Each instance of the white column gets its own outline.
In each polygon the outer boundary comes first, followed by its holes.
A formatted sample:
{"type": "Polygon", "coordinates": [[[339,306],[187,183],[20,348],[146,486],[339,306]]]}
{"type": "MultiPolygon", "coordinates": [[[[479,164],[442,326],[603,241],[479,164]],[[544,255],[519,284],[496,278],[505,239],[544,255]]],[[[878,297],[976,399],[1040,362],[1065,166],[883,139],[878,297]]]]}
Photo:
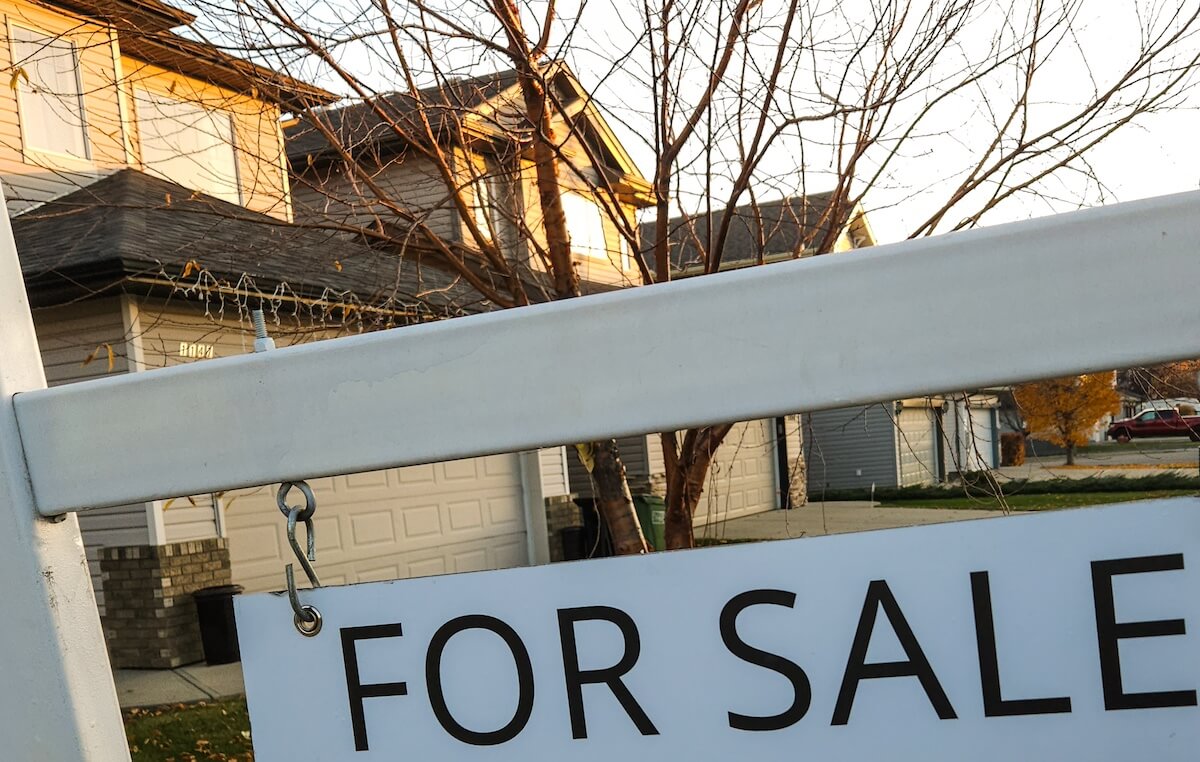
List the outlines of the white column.
{"type": "MultiPolygon", "coordinates": [[[[2,194],[0,194],[0,354],[0,587],[5,591],[0,601],[0,732],[3,759],[112,762],[129,758],[106,649],[76,518],[72,514],[56,521],[37,516],[12,400],[17,393],[46,387],[43,368],[2,194]]],[[[61,432],[62,436],[95,436],[95,432],[61,432]]]]}

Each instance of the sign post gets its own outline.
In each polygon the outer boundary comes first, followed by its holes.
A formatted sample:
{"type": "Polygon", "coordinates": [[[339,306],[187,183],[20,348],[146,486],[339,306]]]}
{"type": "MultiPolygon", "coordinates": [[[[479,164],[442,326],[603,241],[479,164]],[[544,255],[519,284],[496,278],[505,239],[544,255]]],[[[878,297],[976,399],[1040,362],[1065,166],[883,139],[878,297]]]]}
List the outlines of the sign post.
{"type": "MultiPolygon", "coordinates": [[[[0,193],[0,514],[0,580],[4,580],[0,615],[0,720],[1,758],[16,760],[92,760],[100,762],[129,759],[105,644],[75,515],[43,519],[36,509],[14,409],[14,394],[46,387],[43,369],[2,193],[0,193]]],[[[78,429],[59,436],[85,438],[95,434],[78,429]]]]}
{"type": "Polygon", "coordinates": [[[945,760],[1088,759],[1193,760],[1200,745],[1200,512],[1191,498],[877,532],[304,591],[301,599],[321,611],[325,627],[316,638],[298,635],[287,598],[269,594],[240,597],[237,610],[256,751],[260,760],[487,759],[569,760],[650,759],[856,760],[880,758],[945,760]]]}

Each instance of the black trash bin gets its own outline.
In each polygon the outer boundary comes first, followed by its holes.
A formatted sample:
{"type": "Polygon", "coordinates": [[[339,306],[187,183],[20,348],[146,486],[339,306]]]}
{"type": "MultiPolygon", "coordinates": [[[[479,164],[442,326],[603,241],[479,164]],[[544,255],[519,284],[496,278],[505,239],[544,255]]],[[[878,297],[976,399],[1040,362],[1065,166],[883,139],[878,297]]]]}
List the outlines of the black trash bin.
{"type": "Polygon", "coordinates": [[[563,548],[563,560],[568,561],[584,560],[587,556],[586,529],[582,526],[571,526],[559,529],[559,534],[563,548]]]}
{"type": "Polygon", "coordinates": [[[216,665],[240,661],[240,656],[234,612],[233,597],[244,590],[240,585],[213,586],[193,592],[196,606],[205,660],[208,665],[216,665]]]}

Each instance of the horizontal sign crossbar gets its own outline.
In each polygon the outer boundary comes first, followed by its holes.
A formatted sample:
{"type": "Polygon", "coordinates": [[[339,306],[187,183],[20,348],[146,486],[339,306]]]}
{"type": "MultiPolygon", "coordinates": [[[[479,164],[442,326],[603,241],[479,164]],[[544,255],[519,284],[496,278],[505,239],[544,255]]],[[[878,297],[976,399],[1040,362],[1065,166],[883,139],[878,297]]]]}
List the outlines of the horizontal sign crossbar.
{"type": "Polygon", "coordinates": [[[1193,285],[1200,281],[1200,193],[1189,193],[853,252],[759,267],[592,297],[358,336],[20,394],[15,404],[38,507],[43,514],[517,450],[723,421],[742,420],[1200,356],[1200,313],[1193,285]],[[185,436],[172,426],[145,422],[188,420],[185,436]]]}

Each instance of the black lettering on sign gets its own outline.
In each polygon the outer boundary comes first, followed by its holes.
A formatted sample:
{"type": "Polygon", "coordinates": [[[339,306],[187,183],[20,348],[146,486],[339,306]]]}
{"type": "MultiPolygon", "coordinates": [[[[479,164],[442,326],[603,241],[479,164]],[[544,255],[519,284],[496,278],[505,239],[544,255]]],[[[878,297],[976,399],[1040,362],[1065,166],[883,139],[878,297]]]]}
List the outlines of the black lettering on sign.
{"type": "Polygon", "coordinates": [[[984,710],[985,717],[1071,713],[1071,701],[1069,697],[1009,700],[1002,697],[990,585],[988,571],[978,571],[970,574],[984,710]]]}
{"type": "Polygon", "coordinates": [[[458,740],[472,745],[485,746],[502,744],[514,738],[524,729],[532,713],[534,697],[534,680],[531,662],[527,649],[517,633],[506,623],[496,618],[484,615],[468,615],[451,620],[438,629],[431,640],[426,657],[426,678],[431,706],[438,721],[449,734],[458,740]],[[519,694],[517,707],[512,719],[500,729],[486,732],[474,731],[464,727],[453,717],[446,703],[441,678],[441,663],[445,648],[452,637],[469,629],[483,629],[499,635],[511,652],[517,669],[519,694]]]}
{"type": "Polygon", "coordinates": [[[402,637],[402,628],[400,623],[341,628],[340,632],[353,733],[356,751],[368,751],[368,741],[365,723],[363,701],[366,698],[407,695],[407,686],[405,682],[362,684],[357,659],[356,642],[361,640],[398,637],[402,637]]]}
{"type": "Polygon", "coordinates": [[[588,738],[581,686],[588,684],[604,684],[609,688],[642,735],[658,735],[658,731],[621,679],[635,666],[640,654],[640,637],[635,623],[627,613],[615,608],[603,606],[591,606],[557,610],[572,735],[574,739],[588,738]],[[605,621],[616,625],[623,637],[624,651],[619,661],[611,667],[589,670],[580,670],[574,624],[584,621],[605,621]]]}
{"type": "Polygon", "coordinates": [[[1181,619],[1117,623],[1111,577],[1120,574],[1136,574],[1184,570],[1183,554],[1166,555],[1095,561],[1091,565],[1101,675],[1106,710],[1113,710],[1197,706],[1197,692],[1192,690],[1128,693],[1124,692],[1119,653],[1119,640],[1124,639],[1186,635],[1185,622],[1181,619]]]}
{"type": "Polygon", "coordinates": [[[770,731],[784,729],[801,720],[809,709],[812,695],[810,682],[804,670],[793,662],[778,655],[748,645],[739,636],[736,629],[737,616],[745,609],[755,605],[766,604],[793,608],[796,597],[795,593],[779,590],[753,590],[736,595],[723,608],[720,615],[720,631],[724,644],[731,654],[746,662],[779,673],[791,683],[794,697],[791,706],[782,713],[765,717],[751,716],[728,712],[729,724],[732,729],[751,731],[770,731]]]}
{"type": "Polygon", "coordinates": [[[956,714],[885,580],[874,580],[869,586],[837,700],[831,725],[847,725],[860,680],[899,677],[917,677],[940,719],[957,719],[956,714]],[[881,606],[907,657],[905,661],[866,664],[865,660],[878,612],[881,606]]]}

